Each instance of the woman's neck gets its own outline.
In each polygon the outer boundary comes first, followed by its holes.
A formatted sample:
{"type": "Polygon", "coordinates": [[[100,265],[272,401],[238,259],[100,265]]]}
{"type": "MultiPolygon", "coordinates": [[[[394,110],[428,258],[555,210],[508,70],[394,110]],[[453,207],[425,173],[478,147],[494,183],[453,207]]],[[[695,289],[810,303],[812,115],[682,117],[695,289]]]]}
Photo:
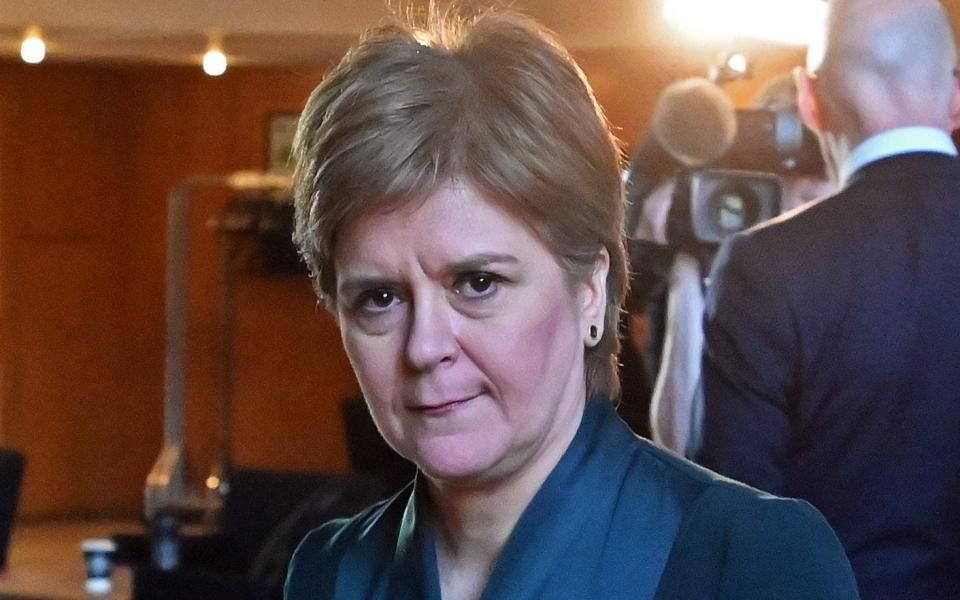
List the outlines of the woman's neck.
{"type": "Polygon", "coordinates": [[[539,490],[574,438],[582,416],[583,407],[579,406],[577,417],[571,420],[572,426],[554,433],[558,438],[544,445],[541,452],[523,469],[502,480],[473,485],[427,480],[430,493],[432,523],[435,533],[437,556],[443,600],[467,600],[479,598],[511,534],[526,508],[539,490]]]}
{"type": "Polygon", "coordinates": [[[492,494],[468,493],[458,494],[456,501],[450,501],[448,496],[443,504],[436,503],[435,539],[441,590],[443,600],[474,600],[479,598],[511,533],[529,501],[523,502],[504,490],[492,494]]]}
{"type": "Polygon", "coordinates": [[[430,494],[437,500],[431,503],[435,517],[438,550],[452,558],[473,556],[478,559],[484,556],[494,559],[498,556],[523,512],[541,484],[541,479],[536,486],[522,484],[533,482],[516,482],[512,485],[501,485],[476,489],[456,489],[433,487],[430,494]]]}

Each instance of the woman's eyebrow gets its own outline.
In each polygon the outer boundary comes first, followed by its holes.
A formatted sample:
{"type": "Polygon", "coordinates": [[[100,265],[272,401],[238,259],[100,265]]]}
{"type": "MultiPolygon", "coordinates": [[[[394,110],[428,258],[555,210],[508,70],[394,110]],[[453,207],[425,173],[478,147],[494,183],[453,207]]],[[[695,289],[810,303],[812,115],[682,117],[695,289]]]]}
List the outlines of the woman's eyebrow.
{"type": "Polygon", "coordinates": [[[373,277],[357,276],[359,277],[346,278],[339,282],[337,289],[338,296],[348,296],[363,291],[372,289],[393,287],[396,283],[396,281],[381,277],[373,277]]]}
{"type": "MultiPolygon", "coordinates": [[[[472,255],[452,261],[444,268],[445,274],[454,274],[472,271],[481,270],[495,264],[519,264],[519,259],[511,254],[490,252],[472,255]]],[[[337,289],[338,296],[347,296],[371,289],[396,287],[397,280],[379,276],[365,276],[361,275],[353,277],[348,275],[338,282],[337,289]]]]}
{"type": "Polygon", "coordinates": [[[463,272],[467,271],[480,270],[493,264],[517,264],[520,262],[518,258],[510,254],[498,253],[481,253],[453,261],[448,265],[447,270],[451,272],[463,272]]]}

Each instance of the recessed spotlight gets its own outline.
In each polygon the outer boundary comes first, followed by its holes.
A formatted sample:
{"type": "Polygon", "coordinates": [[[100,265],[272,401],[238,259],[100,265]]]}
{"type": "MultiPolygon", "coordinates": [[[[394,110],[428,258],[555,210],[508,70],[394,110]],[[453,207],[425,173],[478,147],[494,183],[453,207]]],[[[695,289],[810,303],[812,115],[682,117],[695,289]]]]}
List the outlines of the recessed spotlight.
{"type": "Polygon", "coordinates": [[[202,60],[202,66],[205,73],[210,76],[217,77],[225,73],[228,66],[228,59],[223,50],[223,32],[218,27],[208,30],[206,51],[202,60]]]}
{"type": "Polygon", "coordinates": [[[204,54],[202,63],[204,72],[208,75],[215,77],[224,74],[227,68],[228,62],[226,55],[220,50],[215,48],[211,48],[204,54]]]}
{"type": "Polygon", "coordinates": [[[24,62],[31,64],[39,64],[44,60],[46,53],[46,45],[38,28],[33,27],[27,30],[21,44],[20,51],[21,57],[24,62]]]}

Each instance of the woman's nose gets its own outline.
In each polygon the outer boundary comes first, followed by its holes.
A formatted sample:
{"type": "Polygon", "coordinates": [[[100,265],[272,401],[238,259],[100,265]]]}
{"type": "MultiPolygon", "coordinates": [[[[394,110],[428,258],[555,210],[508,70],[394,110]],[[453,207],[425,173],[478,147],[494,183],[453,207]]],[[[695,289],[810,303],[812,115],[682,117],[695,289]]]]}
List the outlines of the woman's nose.
{"type": "Polygon", "coordinates": [[[410,366],[417,371],[429,371],[444,363],[453,361],[460,351],[459,343],[452,326],[452,311],[441,296],[440,298],[420,298],[414,304],[406,345],[406,359],[410,366]]]}

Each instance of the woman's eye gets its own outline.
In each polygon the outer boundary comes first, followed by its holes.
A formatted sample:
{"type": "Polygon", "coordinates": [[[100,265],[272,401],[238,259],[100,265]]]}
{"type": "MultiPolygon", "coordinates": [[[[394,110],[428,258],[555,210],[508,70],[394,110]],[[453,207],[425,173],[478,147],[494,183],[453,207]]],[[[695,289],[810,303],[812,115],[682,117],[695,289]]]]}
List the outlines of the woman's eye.
{"type": "Polygon", "coordinates": [[[478,272],[476,273],[469,273],[462,276],[456,282],[455,290],[457,294],[467,298],[478,299],[485,298],[495,294],[502,279],[493,274],[484,272],[478,272]]]}
{"type": "Polygon", "coordinates": [[[399,301],[396,295],[390,289],[380,289],[372,290],[364,293],[359,296],[355,304],[358,309],[370,313],[377,313],[384,312],[389,309],[399,301]]]}

